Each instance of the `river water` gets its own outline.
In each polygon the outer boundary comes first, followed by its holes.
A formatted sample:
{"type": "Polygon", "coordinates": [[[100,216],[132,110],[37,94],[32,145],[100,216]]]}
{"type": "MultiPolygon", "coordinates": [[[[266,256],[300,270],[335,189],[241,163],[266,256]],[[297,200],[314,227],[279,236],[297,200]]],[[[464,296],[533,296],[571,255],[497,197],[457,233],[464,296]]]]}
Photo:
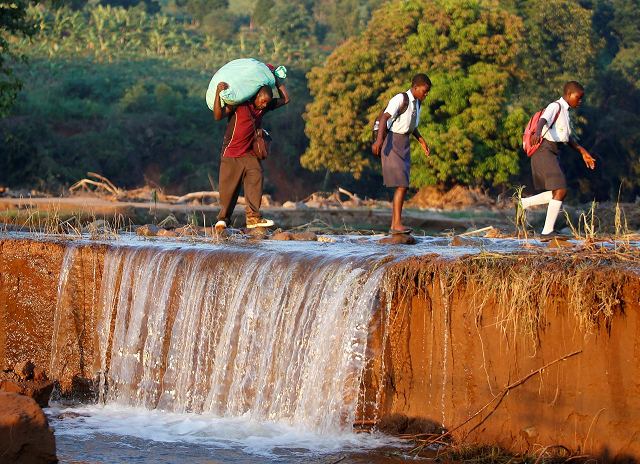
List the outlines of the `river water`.
{"type": "Polygon", "coordinates": [[[225,418],[206,413],[172,413],[114,405],[98,406],[65,406],[54,404],[46,411],[55,430],[58,457],[62,463],[227,463],[231,464],[258,463],[330,463],[334,462],[382,464],[396,462],[403,457],[410,444],[379,434],[356,434],[343,431],[322,435],[311,432],[303,432],[287,423],[259,421],[247,417],[225,418]]]}

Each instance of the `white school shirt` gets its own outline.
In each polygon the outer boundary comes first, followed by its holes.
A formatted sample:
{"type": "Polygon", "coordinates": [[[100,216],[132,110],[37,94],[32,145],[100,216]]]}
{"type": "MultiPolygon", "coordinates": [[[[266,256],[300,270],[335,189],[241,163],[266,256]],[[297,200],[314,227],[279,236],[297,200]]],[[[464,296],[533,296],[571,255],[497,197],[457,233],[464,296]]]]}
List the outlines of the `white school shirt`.
{"type": "Polygon", "coordinates": [[[556,121],[550,130],[548,129],[547,124],[544,125],[542,131],[543,137],[549,141],[565,143],[569,142],[571,131],[569,110],[570,108],[569,104],[562,97],[555,102],[549,104],[543,113],[541,117],[542,118],[546,119],[547,123],[551,124],[556,116],[557,112],[560,110],[561,112],[556,121]],[[560,109],[558,107],[558,102],[560,105],[560,109]]]}
{"type": "Polygon", "coordinates": [[[387,121],[387,128],[393,132],[403,134],[409,133],[411,131],[416,128],[410,128],[412,111],[417,111],[416,122],[416,127],[419,125],[421,109],[421,105],[413,95],[410,90],[406,91],[409,98],[409,105],[406,111],[398,117],[398,112],[403,102],[403,97],[401,93],[396,95],[390,100],[384,112],[392,115],[387,121]]]}

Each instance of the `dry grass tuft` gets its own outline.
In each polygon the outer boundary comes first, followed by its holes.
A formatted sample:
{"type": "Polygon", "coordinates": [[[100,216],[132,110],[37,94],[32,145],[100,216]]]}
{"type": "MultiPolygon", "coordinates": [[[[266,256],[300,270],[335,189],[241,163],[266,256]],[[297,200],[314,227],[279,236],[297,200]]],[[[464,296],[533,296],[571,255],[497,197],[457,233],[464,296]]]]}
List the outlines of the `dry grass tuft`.
{"type": "Polygon", "coordinates": [[[487,305],[493,305],[499,308],[499,323],[505,333],[512,334],[524,333],[536,341],[546,315],[552,303],[564,306],[573,314],[585,336],[591,333],[600,325],[609,326],[614,315],[622,306],[622,290],[629,280],[637,281],[640,268],[640,249],[628,246],[607,247],[600,243],[586,244],[580,251],[561,249],[536,253],[502,254],[483,252],[477,255],[451,260],[434,255],[413,258],[392,265],[387,272],[383,288],[385,300],[391,298],[401,303],[414,296],[430,300],[429,287],[438,288],[446,299],[454,298],[457,290],[473,289],[477,315],[480,316],[487,305]]]}

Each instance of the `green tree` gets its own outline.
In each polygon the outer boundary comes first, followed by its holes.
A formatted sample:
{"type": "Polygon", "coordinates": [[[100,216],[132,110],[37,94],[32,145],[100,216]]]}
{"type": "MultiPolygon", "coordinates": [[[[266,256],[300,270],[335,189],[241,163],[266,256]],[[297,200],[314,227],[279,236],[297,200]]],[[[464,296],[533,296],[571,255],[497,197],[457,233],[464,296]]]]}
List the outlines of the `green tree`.
{"type": "Polygon", "coordinates": [[[266,34],[280,39],[289,43],[294,43],[307,40],[313,35],[314,22],[311,16],[303,4],[280,2],[270,9],[270,14],[268,19],[261,25],[266,34]]]}
{"type": "Polygon", "coordinates": [[[594,7],[593,23],[608,44],[601,54],[595,78],[589,85],[584,112],[588,125],[583,136],[583,143],[597,158],[597,173],[586,176],[578,171],[571,173],[578,177],[583,201],[594,197],[617,199],[620,187],[623,201],[635,201],[640,183],[640,134],[637,129],[640,124],[640,2],[636,0],[615,0],[611,2],[601,0],[594,7]]]}
{"type": "Polygon", "coordinates": [[[230,42],[235,38],[240,26],[240,22],[242,18],[226,9],[213,10],[202,19],[201,31],[216,38],[218,40],[224,42],[230,42]]]}
{"type": "Polygon", "coordinates": [[[186,0],[186,9],[193,17],[199,21],[202,21],[205,16],[216,10],[220,10],[228,8],[228,0],[186,0]]]}
{"type": "Polygon", "coordinates": [[[380,0],[330,0],[315,3],[314,10],[319,20],[327,24],[335,36],[340,40],[345,40],[361,32],[366,26],[371,17],[372,11],[380,7],[383,2],[380,0]]]}
{"type": "Polygon", "coordinates": [[[256,24],[261,26],[267,23],[271,16],[271,10],[275,5],[275,0],[257,0],[254,5],[251,17],[252,21],[256,24]]]}
{"type": "Polygon", "coordinates": [[[433,1],[408,0],[389,3],[374,14],[365,31],[335,50],[322,67],[313,69],[309,76],[309,87],[314,98],[305,115],[310,146],[301,159],[303,166],[317,170],[348,171],[358,176],[371,166],[370,139],[373,119],[394,94],[409,87],[413,74],[427,71],[434,85],[423,107],[420,131],[433,149],[431,160],[427,163],[417,146],[413,150],[412,184],[416,186],[459,182],[468,184],[486,182],[493,184],[505,182],[518,173],[520,127],[526,123],[527,116],[524,110],[508,106],[510,85],[520,74],[517,65],[518,52],[523,26],[519,17],[502,8],[495,2],[476,0],[437,0],[433,1]]]}
{"type": "Polygon", "coordinates": [[[0,3],[0,118],[5,117],[8,113],[10,108],[14,102],[18,93],[22,88],[22,84],[21,80],[15,77],[11,65],[11,61],[21,61],[26,62],[25,56],[17,53],[12,50],[7,40],[10,35],[20,35],[28,37],[32,37],[36,31],[34,23],[28,20],[26,13],[27,3],[20,0],[12,0],[14,1],[0,3]]]}

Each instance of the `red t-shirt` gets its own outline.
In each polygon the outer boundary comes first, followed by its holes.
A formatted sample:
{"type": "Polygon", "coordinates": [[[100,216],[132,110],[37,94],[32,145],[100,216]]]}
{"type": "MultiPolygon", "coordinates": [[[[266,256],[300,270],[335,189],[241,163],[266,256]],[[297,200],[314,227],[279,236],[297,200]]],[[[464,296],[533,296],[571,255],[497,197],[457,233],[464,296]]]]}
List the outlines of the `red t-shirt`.
{"type": "Polygon", "coordinates": [[[250,114],[253,115],[256,128],[260,127],[262,119],[265,113],[273,109],[274,98],[265,109],[258,110],[252,102],[246,102],[238,105],[236,109],[229,117],[224,137],[222,149],[222,156],[231,157],[240,157],[245,156],[253,152],[254,130],[250,114]]]}

